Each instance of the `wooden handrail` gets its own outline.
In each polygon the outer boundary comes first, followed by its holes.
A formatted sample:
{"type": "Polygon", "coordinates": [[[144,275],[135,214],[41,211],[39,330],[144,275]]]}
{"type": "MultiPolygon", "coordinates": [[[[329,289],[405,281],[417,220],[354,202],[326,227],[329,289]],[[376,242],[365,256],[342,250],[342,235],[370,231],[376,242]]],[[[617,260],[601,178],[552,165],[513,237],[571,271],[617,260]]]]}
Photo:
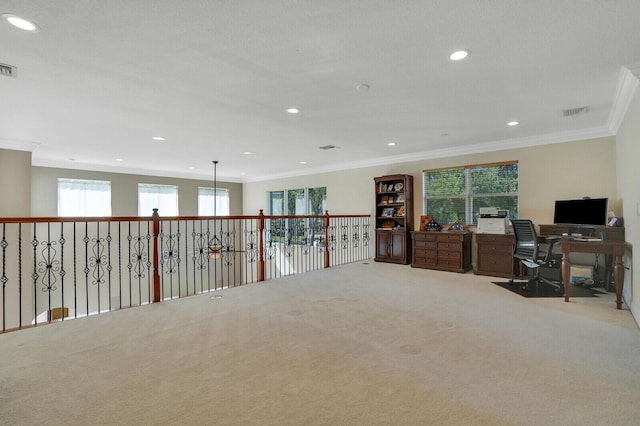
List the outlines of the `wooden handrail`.
{"type": "Polygon", "coordinates": [[[159,242],[161,223],[169,221],[181,221],[236,220],[257,220],[259,236],[258,281],[265,281],[265,258],[264,243],[266,224],[266,220],[284,220],[323,219],[325,244],[324,259],[324,268],[330,268],[330,232],[329,227],[331,219],[344,218],[363,218],[370,217],[370,214],[348,215],[330,215],[328,211],[321,215],[265,215],[261,208],[258,215],[200,216],[159,216],[158,209],[154,208],[152,216],[126,216],[86,217],[8,217],[0,218],[0,224],[8,224],[67,223],[128,222],[152,222],[151,242],[153,251],[152,258],[152,269],[153,303],[161,301],[161,287],[159,248],[159,242]]]}

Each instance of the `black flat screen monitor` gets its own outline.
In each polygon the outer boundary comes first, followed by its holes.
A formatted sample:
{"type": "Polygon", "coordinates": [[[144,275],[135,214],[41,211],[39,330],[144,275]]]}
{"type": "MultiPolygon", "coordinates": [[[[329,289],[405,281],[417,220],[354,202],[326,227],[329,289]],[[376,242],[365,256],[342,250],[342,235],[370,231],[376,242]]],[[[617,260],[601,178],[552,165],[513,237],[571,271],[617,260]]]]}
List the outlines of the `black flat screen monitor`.
{"type": "Polygon", "coordinates": [[[607,221],[608,198],[585,198],[584,199],[568,200],[559,200],[555,201],[554,220],[554,224],[596,225],[606,225],[607,221]]]}

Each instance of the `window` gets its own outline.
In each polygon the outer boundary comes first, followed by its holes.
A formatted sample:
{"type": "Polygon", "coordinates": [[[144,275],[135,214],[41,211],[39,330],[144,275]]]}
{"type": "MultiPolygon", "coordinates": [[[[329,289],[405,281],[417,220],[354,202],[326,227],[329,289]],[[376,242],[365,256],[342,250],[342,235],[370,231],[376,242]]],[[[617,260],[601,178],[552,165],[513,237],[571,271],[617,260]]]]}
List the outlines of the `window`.
{"type": "Polygon", "coordinates": [[[518,217],[518,162],[508,162],[423,171],[423,214],[433,216],[436,221],[442,224],[454,223],[458,220],[466,224],[477,223],[480,207],[496,207],[508,210],[511,217],[518,217]]]}
{"type": "Polygon", "coordinates": [[[272,215],[323,215],[326,210],[326,187],[318,187],[316,188],[310,188],[275,191],[269,192],[269,210],[272,215]]]}
{"type": "Polygon", "coordinates": [[[170,185],[142,184],[138,184],[138,216],[151,216],[153,212],[153,208],[158,208],[158,213],[162,216],[178,216],[178,187],[170,185]]]}
{"type": "Polygon", "coordinates": [[[111,216],[111,183],[108,181],[84,180],[59,178],[58,181],[58,216],[65,217],[85,216],[96,217],[111,216]]]}
{"type": "Polygon", "coordinates": [[[198,215],[203,216],[226,216],[230,215],[230,208],[229,189],[217,188],[199,187],[198,190],[198,215]],[[214,198],[215,200],[215,207],[214,204],[214,198]]]}
{"type": "MultiPolygon", "coordinates": [[[[270,214],[275,216],[282,215],[288,216],[301,215],[309,215],[318,216],[323,215],[327,208],[326,193],[326,187],[319,187],[315,188],[308,188],[274,191],[268,193],[268,206],[270,214]]],[[[324,223],[322,218],[306,219],[271,219],[267,223],[271,236],[277,241],[288,241],[295,244],[314,244],[315,240],[321,237],[323,231],[324,223]]]]}

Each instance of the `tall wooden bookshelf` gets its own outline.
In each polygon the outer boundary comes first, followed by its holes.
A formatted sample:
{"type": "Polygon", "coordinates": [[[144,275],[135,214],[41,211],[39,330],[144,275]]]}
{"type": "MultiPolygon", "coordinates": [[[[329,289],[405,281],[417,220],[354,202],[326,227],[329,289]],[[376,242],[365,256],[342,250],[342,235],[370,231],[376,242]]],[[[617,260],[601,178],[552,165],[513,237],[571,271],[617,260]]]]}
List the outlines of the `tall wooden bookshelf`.
{"type": "Polygon", "coordinates": [[[401,174],[374,177],[375,189],[376,215],[375,219],[376,233],[376,252],[375,261],[405,264],[411,263],[411,242],[410,233],[413,228],[413,176],[401,174]]]}

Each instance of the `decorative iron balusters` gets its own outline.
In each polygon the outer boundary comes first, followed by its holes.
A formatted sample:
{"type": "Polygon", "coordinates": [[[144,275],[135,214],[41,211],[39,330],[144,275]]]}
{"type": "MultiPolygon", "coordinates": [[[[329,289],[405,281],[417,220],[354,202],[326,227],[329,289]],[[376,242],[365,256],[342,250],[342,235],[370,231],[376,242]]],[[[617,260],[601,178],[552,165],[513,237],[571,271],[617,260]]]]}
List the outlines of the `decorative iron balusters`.
{"type": "Polygon", "coordinates": [[[328,240],[328,250],[330,251],[334,251],[336,246],[337,241],[336,240],[336,226],[331,224],[328,228],[329,233],[328,240]]]}
{"type": "Polygon", "coordinates": [[[257,262],[259,253],[257,238],[258,236],[258,230],[245,230],[245,237],[246,243],[245,245],[246,249],[245,250],[247,254],[246,257],[247,262],[252,264],[257,262]]]}
{"type": "Polygon", "coordinates": [[[57,290],[57,278],[56,274],[60,269],[60,261],[56,258],[57,252],[54,247],[57,243],[56,241],[42,241],[37,244],[43,247],[40,253],[42,260],[38,261],[37,264],[39,266],[37,270],[40,274],[34,274],[35,277],[42,278],[41,283],[42,287],[41,292],[49,292],[57,290]]]}
{"type": "Polygon", "coordinates": [[[180,231],[172,234],[168,234],[160,233],[161,247],[162,256],[160,258],[160,262],[165,274],[176,274],[181,261],[179,254],[180,231]]]}
{"type": "Polygon", "coordinates": [[[195,269],[202,270],[207,267],[207,263],[209,259],[209,252],[208,237],[209,233],[196,232],[192,232],[193,242],[193,253],[192,258],[195,269]]]}
{"type": "Polygon", "coordinates": [[[144,243],[145,237],[137,236],[132,236],[130,233],[127,238],[131,248],[131,243],[133,240],[133,253],[130,255],[127,267],[133,272],[133,277],[136,279],[146,278],[145,269],[149,261],[148,251],[147,251],[144,243]]]}
{"type": "Polygon", "coordinates": [[[0,222],[0,255],[1,315],[16,313],[15,318],[2,324],[2,329],[23,327],[23,318],[31,324],[51,320],[53,309],[68,309],[70,316],[75,318],[115,309],[143,304],[160,294],[162,298],[180,297],[319,269],[369,258],[370,227],[366,219],[327,216],[291,217],[200,218],[172,219],[155,221],[147,219],[71,220],[40,221],[32,220],[13,225],[10,221],[0,222]],[[219,257],[210,257],[210,242],[215,230],[220,243],[215,252],[219,257]],[[5,307],[5,302],[18,303],[15,308],[5,307]]]}

